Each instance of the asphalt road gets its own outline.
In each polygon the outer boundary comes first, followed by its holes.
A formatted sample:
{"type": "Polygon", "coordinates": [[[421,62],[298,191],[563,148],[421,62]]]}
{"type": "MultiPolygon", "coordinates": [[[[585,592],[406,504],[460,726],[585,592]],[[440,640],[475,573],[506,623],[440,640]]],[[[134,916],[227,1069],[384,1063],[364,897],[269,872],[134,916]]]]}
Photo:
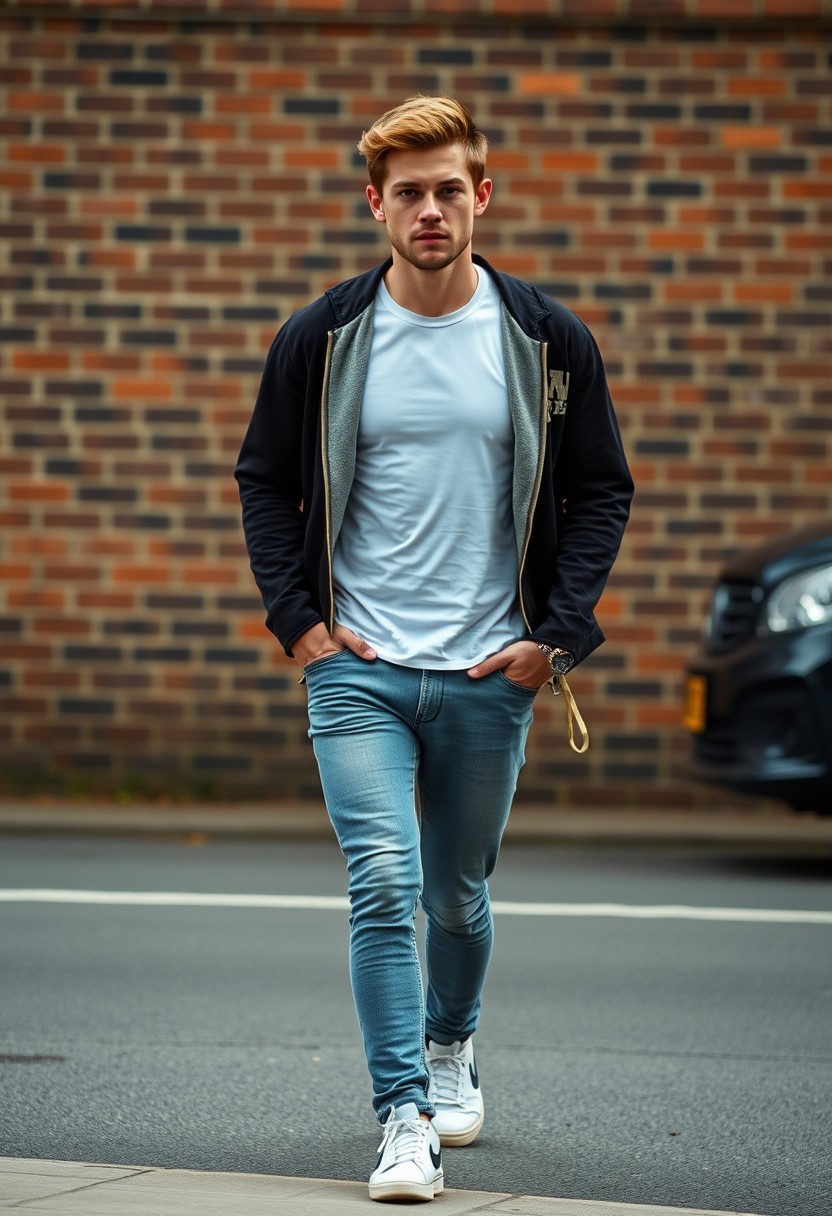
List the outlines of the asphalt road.
{"type": "MultiPolygon", "coordinates": [[[[832,924],[497,914],[497,940],[476,1047],[486,1102],[486,1127],[474,1146],[445,1152],[446,1180],[451,1187],[792,1216],[832,1214],[830,1095],[832,1091],[832,924]]],[[[3,901],[0,905],[0,1155],[358,1179],[367,1177],[378,1139],[348,981],[346,913],[331,909],[132,906],[3,901]]],[[[506,846],[491,887],[493,900],[829,911],[832,906],[832,857],[822,847],[783,855],[764,849],[572,846],[506,846]]],[[[0,887],[333,896],[345,893],[342,859],[334,844],[226,839],[11,835],[0,838],[0,887]]]]}

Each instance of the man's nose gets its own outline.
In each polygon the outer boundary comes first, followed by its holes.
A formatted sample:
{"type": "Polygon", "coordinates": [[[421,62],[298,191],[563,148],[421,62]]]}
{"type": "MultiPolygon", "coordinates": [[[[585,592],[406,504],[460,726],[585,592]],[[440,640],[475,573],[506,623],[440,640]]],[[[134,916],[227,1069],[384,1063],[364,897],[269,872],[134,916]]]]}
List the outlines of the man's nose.
{"type": "Polygon", "coordinates": [[[420,210],[420,218],[425,219],[434,219],[441,218],[442,212],[435,197],[431,194],[427,194],[424,199],[422,208],[420,210]]]}

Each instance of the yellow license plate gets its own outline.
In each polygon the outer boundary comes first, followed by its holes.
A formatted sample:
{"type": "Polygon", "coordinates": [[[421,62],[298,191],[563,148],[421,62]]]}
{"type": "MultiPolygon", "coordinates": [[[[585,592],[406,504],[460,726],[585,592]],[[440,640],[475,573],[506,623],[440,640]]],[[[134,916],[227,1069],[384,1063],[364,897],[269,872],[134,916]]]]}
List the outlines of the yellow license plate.
{"type": "Polygon", "coordinates": [[[687,677],[684,708],[682,718],[682,724],[689,731],[693,733],[700,733],[705,730],[707,718],[707,677],[700,675],[689,674],[687,677]]]}

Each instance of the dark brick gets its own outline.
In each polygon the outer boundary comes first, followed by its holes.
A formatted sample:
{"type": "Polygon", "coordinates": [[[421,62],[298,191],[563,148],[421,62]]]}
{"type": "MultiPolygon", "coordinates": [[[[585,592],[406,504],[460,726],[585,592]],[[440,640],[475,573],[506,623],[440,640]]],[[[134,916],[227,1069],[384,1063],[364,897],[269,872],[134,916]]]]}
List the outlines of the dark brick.
{"type": "Polygon", "coordinates": [[[235,306],[229,305],[222,308],[220,314],[223,320],[234,322],[246,322],[263,321],[276,322],[279,317],[279,309],[273,305],[245,306],[235,306]]]}
{"type": "Polygon", "coordinates": [[[141,86],[154,86],[163,87],[168,84],[169,77],[166,71],[146,69],[113,69],[110,73],[109,80],[112,85],[123,85],[132,87],[141,86]]]}
{"type": "Polygon", "coordinates": [[[649,121],[669,121],[676,122],[681,118],[683,111],[682,106],[676,103],[637,102],[628,104],[625,108],[625,116],[629,119],[635,119],[649,121]]]}
{"type": "Polygon", "coordinates": [[[187,96],[181,95],[170,97],[156,97],[148,99],[147,108],[149,113],[201,114],[204,110],[204,103],[202,98],[198,96],[187,96]]]}
{"type": "Polygon", "coordinates": [[[203,478],[212,479],[216,477],[225,477],[229,475],[231,470],[230,466],[226,466],[218,463],[210,462],[187,462],[185,466],[185,473],[188,478],[203,478]]]}
{"type": "MultiPolygon", "coordinates": [[[[781,311],[776,314],[776,325],[786,327],[797,326],[801,328],[812,327],[821,327],[825,329],[832,325],[832,313],[826,312],[800,310],[802,311],[781,311]]],[[[829,296],[832,297],[832,291],[829,296]]]]}
{"type": "Polygon", "coordinates": [[[121,342],[128,346],[172,347],[177,345],[177,333],[172,330],[122,330],[119,335],[121,342]]]}
{"type": "Polygon", "coordinates": [[[690,520],[676,519],[670,519],[665,526],[668,535],[719,535],[723,529],[722,521],[717,520],[704,520],[694,519],[690,520]]]}
{"type": "Polygon", "coordinates": [[[77,494],[79,502],[135,502],[139,496],[137,488],[129,486],[91,486],[87,485],[78,487],[77,494]]]}
{"type": "Polygon", "coordinates": [[[615,763],[611,764],[604,764],[602,769],[605,779],[612,781],[624,780],[629,781],[640,780],[650,782],[655,780],[658,775],[658,766],[654,764],[630,764],[615,763]]]}
{"type": "Polygon", "coordinates": [[[708,324],[720,327],[740,327],[750,325],[759,325],[762,320],[762,312],[754,310],[728,309],[715,309],[706,311],[706,320],[708,324]]]}
{"type": "Polygon", "coordinates": [[[50,395],[74,398],[83,397],[99,397],[103,395],[104,387],[100,381],[80,381],[47,380],[45,387],[45,392],[50,395]]]}
{"type": "Polygon", "coordinates": [[[132,60],[134,55],[134,45],[130,42],[79,42],[75,48],[76,59],[83,61],[96,61],[103,62],[132,60]]]}
{"type": "Polygon", "coordinates": [[[283,746],[286,741],[285,732],[275,730],[271,731],[262,729],[251,729],[249,730],[237,730],[229,732],[229,740],[232,745],[243,748],[252,747],[268,747],[273,748],[283,746]]]}
{"type": "Polygon", "coordinates": [[[146,595],[145,600],[146,604],[149,609],[161,611],[179,611],[184,610],[199,611],[204,607],[205,601],[204,596],[197,594],[151,592],[146,595]]]}
{"type": "Polygon", "coordinates": [[[459,47],[428,47],[418,50],[417,61],[424,64],[469,65],[474,64],[474,54],[472,50],[461,46],[459,47]]]}
{"type": "MultiPolygon", "coordinates": [[[[148,636],[159,632],[159,623],[145,619],[120,619],[103,621],[103,631],[105,635],[113,635],[130,637],[137,636],[148,636]]],[[[140,686],[147,686],[150,682],[148,677],[143,677],[140,686]]]]}
{"type": "Polygon", "coordinates": [[[85,645],[73,644],[64,646],[63,653],[65,661],[69,663],[106,662],[118,662],[122,656],[121,648],[117,647],[98,645],[85,645]]]}
{"type": "Polygon", "coordinates": [[[639,455],[670,456],[688,456],[690,452],[690,443],[686,440],[652,439],[639,439],[636,444],[636,450],[639,455]]]}
{"type": "Polygon", "coordinates": [[[587,130],[585,137],[586,143],[591,146],[641,145],[642,135],[638,129],[618,128],[592,128],[587,130]]]}
{"type": "Polygon", "coordinates": [[[701,197],[703,190],[702,183],[698,181],[664,179],[666,180],[652,180],[647,182],[647,196],[652,197],[677,198],[696,198],[701,197]]]}
{"type": "Polygon", "coordinates": [[[748,103],[727,102],[723,103],[699,103],[693,106],[693,116],[695,120],[707,123],[721,121],[741,122],[750,121],[753,115],[752,106],[748,103]]]}
{"type": "Polygon", "coordinates": [[[49,459],[44,464],[44,470],[48,475],[57,476],[78,476],[84,473],[86,466],[85,462],[77,459],[49,459]]]}
{"type": "Polygon", "coordinates": [[[152,199],[147,208],[149,214],[153,216],[182,217],[203,217],[207,209],[205,201],[197,199],[178,199],[152,199]]]}
{"type": "Polygon", "coordinates": [[[165,663],[188,663],[192,657],[192,649],[185,647],[138,647],[134,650],[133,659],[138,662],[165,663]]]}
{"type": "Polygon", "coordinates": [[[157,225],[125,224],[115,226],[115,236],[117,240],[131,242],[135,241],[162,242],[170,241],[173,232],[169,227],[157,225]]]}
{"type": "Polygon", "coordinates": [[[315,98],[289,97],[284,100],[283,109],[286,114],[307,115],[326,115],[339,114],[341,107],[339,98],[315,98]]]}
{"type": "Polygon", "coordinates": [[[806,172],[808,165],[807,157],[799,156],[777,155],[750,155],[748,162],[749,171],[753,173],[794,173],[801,174],[806,172]]]}
{"type": "Polygon", "coordinates": [[[181,425],[200,425],[202,421],[202,414],[199,409],[185,408],[149,408],[144,411],[145,421],[150,425],[166,425],[170,424],[181,425]]]}
{"type": "Polygon", "coordinates": [[[723,363],[722,367],[722,374],[731,378],[746,378],[757,379],[761,377],[762,373],[762,365],[738,360],[734,360],[723,363]]]}
{"type": "Polygon", "coordinates": [[[139,319],[143,313],[143,306],[137,302],[132,304],[109,302],[104,303],[86,302],[83,307],[83,315],[92,319],[102,318],[113,319],[139,319]]]}
{"type": "Polygon", "coordinates": [[[185,233],[186,240],[197,243],[240,243],[242,234],[238,227],[201,227],[191,226],[186,228],[185,233]]]}
{"type": "Polygon", "coordinates": [[[169,133],[167,123],[143,121],[118,121],[110,123],[109,134],[114,141],[125,140],[165,140],[169,133]]]}
{"type": "Polygon", "coordinates": [[[276,675],[258,676],[245,675],[237,677],[232,681],[232,686],[235,690],[244,691],[285,691],[291,683],[285,676],[276,675]]]}
{"type": "Polygon", "coordinates": [[[226,638],[229,634],[229,627],[227,623],[216,621],[205,621],[198,619],[183,620],[174,620],[172,624],[173,637],[214,638],[226,638]]]}
{"type": "Polygon", "coordinates": [[[655,751],[659,750],[661,743],[658,735],[640,734],[629,734],[625,735],[607,734],[604,745],[611,751],[655,751]]]}
{"type": "Polygon", "coordinates": [[[620,681],[610,680],[606,685],[609,696],[617,699],[626,700],[630,698],[655,699],[660,698],[663,692],[662,685],[657,681],[620,681]]]}
{"type": "Polygon", "coordinates": [[[204,656],[206,662],[236,665],[237,664],[257,664],[260,660],[259,651],[253,649],[229,648],[215,649],[206,649],[204,656]]]}
{"type": "Polygon", "coordinates": [[[129,417],[127,410],[109,407],[96,408],[90,407],[77,407],[73,415],[75,420],[80,423],[98,423],[107,425],[113,423],[126,422],[129,417]]]}
{"type": "Polygon", "coordinates": [[[99,292],[103,290],[105,285],[105,279],[98,277],[50,275],[46,277],[45,284],[48,291],[53,291],[57,293],[76,293],[83,294],[89,292],[99,292]]]}
{"type": "Polygon", "coordinates": [[[168,530],[171,526],[171,519],[167,515],[144,512],[131,514],[119,513],[114,518],[114,524],[117,528],[132,529],[138,529],[144,531],[151,531],[168,530]]]}
{"type": "Polygon", "coordinates": [[[115,713],[115,704],[112,700],[103,698],[58,698],[58,712],[63,715],[72,716],[109,716],[115,713]]]}
{"type": "Polygon", "coordinates": [[[634,282],[626,283],[596,283],[593,289],[593,294],[597,299],[644,300],[652,298],[653,290],[649,282],[642,283],[634,282]]]}

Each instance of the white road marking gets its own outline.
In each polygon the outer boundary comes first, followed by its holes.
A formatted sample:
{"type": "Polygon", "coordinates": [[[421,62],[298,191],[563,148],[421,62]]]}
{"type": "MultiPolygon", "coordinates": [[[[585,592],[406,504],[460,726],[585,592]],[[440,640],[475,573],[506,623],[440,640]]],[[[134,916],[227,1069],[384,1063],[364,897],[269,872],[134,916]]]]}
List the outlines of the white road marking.
{"type": "MultiPolygon", "coordinates": [[[[199,893],[193,892],[109,891],[60,889],[0,889],[0,903],[39,903],[179,907],[249,908],[347,911],[350,902],[344,897],[288,895],[199,893]]],[[[794,924],[832,924],[832,911],[715,907],[683,905],[633,905],[613,903],[537,903],[492,901],[492,911],[498,915],[539,917],[635,919],[794,924]]]]}

